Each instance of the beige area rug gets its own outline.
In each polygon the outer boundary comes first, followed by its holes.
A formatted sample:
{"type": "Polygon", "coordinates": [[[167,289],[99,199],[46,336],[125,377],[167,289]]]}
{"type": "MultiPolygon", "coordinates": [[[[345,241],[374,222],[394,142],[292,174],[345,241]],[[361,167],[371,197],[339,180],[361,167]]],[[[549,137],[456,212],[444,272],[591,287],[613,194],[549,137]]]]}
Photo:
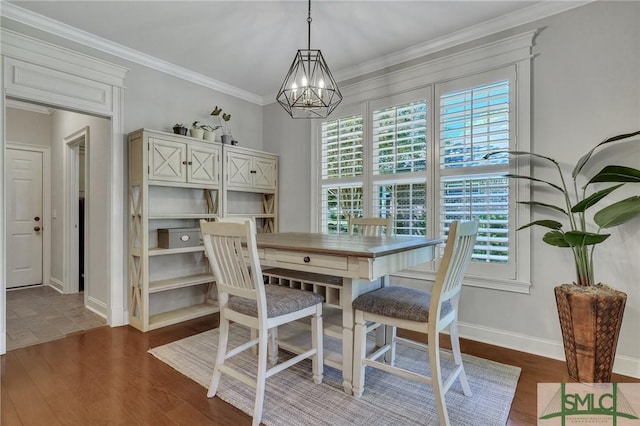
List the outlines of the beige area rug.
{"type": "MultiPolygon", "coordinates": [[[[341,371],[325,366],[323,384],[315,385],[311,378],[311,364],[308,359],[267,379],[262,422],[267,425],[325,425],[329,426],[344,425],[376,426],[381,425],[438,425],[438,419],[431,387],[371,368],[367,368],[365,388],[362,398],[358,399],[345,394],[341,385],[341,371]]],[[[493,426],[506,424],[521,368],[502,364],[463,354],[466,373],[473,393],[473,397],[465,397],[457,380],[446,395],[451,425],[493,426]]],[[[218,329],[215,329],[149,350],[151,354],[204,387],[208,387],[213,368],[218,338],[218,329]]],[[[223,374],[217,396],[251,416],[255,396],[254,389],[223,374]]],[[[428,372],[428,362],[425,354],[411,348],[398,346],[397,366],[428,372]]],[[[232,347],[248,340],[249,331],[238,325],[231,325],[230,343],[232,347]]],[[[245,351],[234,364],[255,375],[256,363],[249,351],[245,351]]],[[[442,370],[450,371],[445,359],[442,370]]],[[[287,355],[281,352],[282,359],[287,355]]]]}

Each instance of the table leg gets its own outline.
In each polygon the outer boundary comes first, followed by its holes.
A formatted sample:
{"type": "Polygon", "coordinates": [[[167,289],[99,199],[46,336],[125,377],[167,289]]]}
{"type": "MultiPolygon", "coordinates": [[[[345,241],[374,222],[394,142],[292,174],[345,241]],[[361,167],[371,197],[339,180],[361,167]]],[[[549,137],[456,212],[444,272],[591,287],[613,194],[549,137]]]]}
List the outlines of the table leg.
{"type": "Polygon", "coordinates": [[[354,320],[354,316],[352,303],[356,296],[355,287],[357,287],[357,280],[348,278],[344,278],[343,283],[341,304],[343,320],[343,330],[342,337],[343,341],[342,348],[342,362],[343,388],[348,395],[353,395],[353,389],[352,382],[353,376],[353,348],[354,342],[353,338],[354,320]]]}
{"type": "Polygon", "coordinates": [[[343,346],[342,350],[343,378],[343,385],[345,392],[349,395],[353,395],[353,367],[354,345],[354,328],[355,324],[353,307],[352,303],[359,295],[378,289],[381,283],[377,280],[371,281],[347,278],[345,277],[343,281],[341,304],[343,319],[343,346]]]}

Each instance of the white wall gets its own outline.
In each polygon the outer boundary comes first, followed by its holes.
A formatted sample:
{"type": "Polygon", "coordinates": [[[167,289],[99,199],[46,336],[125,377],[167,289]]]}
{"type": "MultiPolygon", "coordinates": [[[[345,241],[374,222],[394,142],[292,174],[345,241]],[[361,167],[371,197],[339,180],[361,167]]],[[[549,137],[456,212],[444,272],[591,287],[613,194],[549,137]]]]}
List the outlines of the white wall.
{"type": "MultiPolygon", "coordinates": [[[[569,168],[580,157],[604,138],[640,128],[640,2],[596,2],[513,30],[505,34],[514,34],[535,28],[543,28],[535,41],[532,71],[532,150],[556,158],[569,168]]],[[[553,286],[573,280],[574,272],[572,260],[568,251],[546,245],[540,240],[544,231],[536,229],[533,234],[532,261],[532,287],[529,295],[470,287],[464,288],[461,308],[462,334],[472,338],[563,359],[562,345],[553,292],[553,286]]],[[[310,129],[289,118],[276,103],[264,108],[264,131],[265,149],[281,154],[280,171],[281,190],[280,205],[280,230],[287,231],[311,229],[309,208],[304,204],[309,198],[309,189],[301,185],[310,181],[310,129]]],[[[637,336],[637,329],[640,324],[640,288],[637,283],[640,272],[640,239],[638,235],[640,220],[612,231],[612,237],[598,249],[595,263],[597,279],[628,293],[628,299],[619,344],[615,370],[640,377],[640,340],[637,336]]],[[[636,143],[605,152],[599,158],[616,158],[638,168],[640,164],[640,144],[636,143]]],[[[548,177],[549,170],[536,168],[534,172],[539,177],[548,177]]],[[[536,193],[535,198],[553,202],[547,193],[536,193]]],[[[637,185],[626,189],[628,194],[639,194],[637,185]]]]}
{"type": "MultiPolygon", "coordinates": [[[[188,82],[172,76],[114,58],[109,59],[114,62],[119,63],[130,68],[126,80],[127,89],[125,94],[124,117],[125,134],[143,127],[156,130],[172,132],[173,125],[179,121],[189,128],[194,120],[213,125],[218,123],[210,114],[216,105],[233,116],[229,122],[234,138],[239,141],[239,145],[247,148],[262,149],[263,143],[262,107],[258,105],[188,82]]],[[[217,139],[220,140],[220,131],[217,131],[217,139]]]]}
{"type": "Polygon", "coordinates": [[[85,207],[88,214],[85,221],[85,227],[88,238],[87,274],[85,282],[91,306],[98,308],[105,317],[109,294],[109,267],[107,263],[108,253],[107,213],[109,209],[109,194],[108,190],[110,155],[110,120],[102,118],[57,109],[52,115],[51,186],[51,209],[57,211],[56,219],[52,218],[51,243],[52,248],[51,267],[51,277],[64,283],[63,254],[65,197],[64,199],[65,181],[65,172],[68,168],[66,162],[66,146],[64,139],[87,126],[89,127],[88,154],[89,187],[86,188],[89,202],[85,207]]]}
{"type": "Polygon", "coordinates": [[[7,142],[12,143],[49,147],[51,139],[51,115],[12,108],[6,108],[6,138],[7,142]]]}

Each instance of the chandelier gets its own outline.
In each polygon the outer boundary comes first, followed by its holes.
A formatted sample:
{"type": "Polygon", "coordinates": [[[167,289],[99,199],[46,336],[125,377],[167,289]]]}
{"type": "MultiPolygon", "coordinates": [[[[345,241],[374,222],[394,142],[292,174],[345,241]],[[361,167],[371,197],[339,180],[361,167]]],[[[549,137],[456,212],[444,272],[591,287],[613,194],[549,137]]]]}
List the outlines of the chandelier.
{"type": "Polygon", "coordinates": [[[326,118],[338,105],[342,100],[342,96],[336,83],[319,49],[311,49],[311,0],[308,1],[308,48],[298,50],[285,79],[277,95],[276,99],[289,114],[293,118],[326,118]]]}

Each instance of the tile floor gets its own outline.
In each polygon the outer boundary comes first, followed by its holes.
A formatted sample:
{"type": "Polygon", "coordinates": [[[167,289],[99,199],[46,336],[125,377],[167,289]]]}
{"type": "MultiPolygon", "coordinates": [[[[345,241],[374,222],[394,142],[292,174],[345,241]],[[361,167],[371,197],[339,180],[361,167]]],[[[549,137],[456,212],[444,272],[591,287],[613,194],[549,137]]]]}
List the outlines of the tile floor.
{"type": "Polygon", "coordinates": [[[106,325],[106,320],[84,307],[83,293],[62,295],[48,286],[6,291],[6,324],[7,336],[6,347],[7,351],[61,338],[67,335],[106,325]]]}

